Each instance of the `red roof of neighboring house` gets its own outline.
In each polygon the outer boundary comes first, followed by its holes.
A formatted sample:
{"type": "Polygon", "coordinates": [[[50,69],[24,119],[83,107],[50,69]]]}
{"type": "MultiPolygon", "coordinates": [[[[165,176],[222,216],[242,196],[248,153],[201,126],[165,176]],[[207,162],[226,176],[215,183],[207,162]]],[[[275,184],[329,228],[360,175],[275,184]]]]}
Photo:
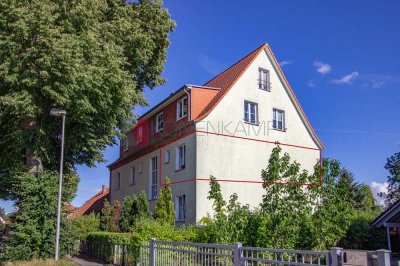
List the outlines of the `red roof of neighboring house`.
{"type": "Polygon", "coordinates": [[[73,219],[81,215],[86,215],[92,213],[98,213],[101,211],[105,199],[108,199],[109,195],[109,189],[107,188],[103,185],[102,190],[95,195],[84,203],[81,207],[78,208],[69,215],[68,218],[73,219]]]}

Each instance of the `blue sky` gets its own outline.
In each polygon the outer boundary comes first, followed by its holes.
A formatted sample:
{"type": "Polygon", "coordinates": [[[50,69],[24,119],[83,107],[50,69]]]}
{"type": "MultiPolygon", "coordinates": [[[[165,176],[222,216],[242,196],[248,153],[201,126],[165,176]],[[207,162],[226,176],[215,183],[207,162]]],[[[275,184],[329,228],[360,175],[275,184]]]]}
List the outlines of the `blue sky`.
{"type": "MultiPolygon", "coordinates": [[[[268,42],[274,52],[311,123],[326,147],[323,156],[339,159],[344,166],[354,173],[358,181],[370,184],[374,182],[374,188],[382,190],[387,174],[384,165],[387,157],[400,150],[400,18],[397,13],[400,8],[400,1],[320,1],[308,0],[286,1],[209,1],[169,0],[164,2],[177,24],[175,32],[171,34],[171,43],[163,76],[168,80],[166,84],[151,91],[147,90],[145,94],[149,102],[149,106],[135,110],[139,115],[185,84],[202,84],[263,43],[268,42]]],[[[97,168],[77,167],[81,180],[76,198],[72,203],[78,206],[100,189],[102,184],[108,185],[109,173],[105,164],[99,164],[97,168]]],[[[104,153],[109,163],[118,158],[118,147],[110,147],[104,153]]],[[[10,210],[11,204],[0,203],[10,210]]]]}

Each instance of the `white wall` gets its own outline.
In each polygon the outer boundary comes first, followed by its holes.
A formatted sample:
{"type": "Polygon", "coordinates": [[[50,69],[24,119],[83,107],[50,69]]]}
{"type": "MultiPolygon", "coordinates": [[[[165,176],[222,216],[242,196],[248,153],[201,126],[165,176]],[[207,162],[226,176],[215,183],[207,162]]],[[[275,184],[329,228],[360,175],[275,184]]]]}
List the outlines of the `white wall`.
{"type": "MultiPolygon", "coordinates": [[[[234,86],[208,116],[196,125],[198,130],[221,133],[227,135],[232,135],[247,138],[291,144],[319,149],[312,138],[272,65],[266,52],[264,50],[255,60],[234,86]],[[255,126],[243,123],[244,100],[258,103],[258,107],[260,126],[255,126]],[[285,110],[285,116],[287,131],[283,132],[272,129],[273,108],[285,110]],[[269,69],[272,85],[271,92],[258,89],[258,67],[269,69]],[[222,124],[227,125],[223,130],[222,124]]],[[[239,181],[261,181],[261,170],[267,167],[269,156],[274,145],[257,141],[197,133],[197,178],[207,178],[212,174],[218,179],[223,179],[239,181]]],[[[226,201],[232,193],[237,193],[241,203],[256,207],[261,201],[263,193],[262,185],[239,182],[221,182],[222,191],[226,201]]],[[[319,158],[319,151],[282,146],[284,152],[288,152],[292,159],[300,163],[306,169],[312,172],[315,164],[319,158]]],[[[211,203],[206,199],[209,188],[208,182],[198,181],[196,187],[197,199],[196,214],[198,220],[212,210],[211,203]]]]}

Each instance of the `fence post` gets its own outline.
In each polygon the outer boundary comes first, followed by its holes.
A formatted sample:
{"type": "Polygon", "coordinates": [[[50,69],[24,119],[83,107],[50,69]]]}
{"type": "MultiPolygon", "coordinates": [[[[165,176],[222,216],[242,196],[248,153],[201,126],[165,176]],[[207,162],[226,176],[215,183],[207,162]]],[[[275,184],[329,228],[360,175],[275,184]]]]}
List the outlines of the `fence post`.
{"type": "Polygon", "coordinates": [[[152,238],[150,240],[149,257],[150,255],[149,262],[149,266],[155,266],[155,240],[156,239],[152,238]]]}
{"type": "Polygon", "coordinates": [[[334,266],[340,266],[341,264],[341,257],[342,251],[343,249],[339,247],[332,247],[330,252],[331,260],[331,265],[334,266]]]}
{"type": "Polygon", "coordinates": [[[390,266],[391,264],[391,252],[390,250],[380,249],[381,250],[377,250],[376,253],[378,258],[377,259],[377,266],[390,266]]]}
{"type": "Polygon", "coordinates": [[[235,266],[239,266],[241,265],[242,253],[242,245],[241,243],[237,243],[234,248],[234,264],[235,266]]]}

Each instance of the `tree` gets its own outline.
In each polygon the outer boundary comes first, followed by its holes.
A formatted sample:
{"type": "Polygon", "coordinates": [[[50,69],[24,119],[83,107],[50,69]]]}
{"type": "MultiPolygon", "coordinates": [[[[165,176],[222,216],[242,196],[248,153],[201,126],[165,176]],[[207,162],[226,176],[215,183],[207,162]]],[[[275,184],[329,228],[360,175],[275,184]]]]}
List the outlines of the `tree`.
{"type": "Polygon", "coordinates": [[[8,183],[15,179],[18,173],[43,169],[54,170],[58,169],[60,122],[49,114],[50,109],[55,107],[67,110],[65,149],[65,172],[72,172],[76,164],[85,164],[92,167],[96,161],[104,161],[102,153],[107,146],[115,143],[116,137],[122,134],[132,122],[134,117],[131,111],[138,104],[147,104],[142,94],[144,86],[152,88],[165,82],[160,76],[166,57],[166,51],[169,44],[168,35],[174,27],[167,10],[163,8],[161,0],[121,1],[117,0],[99,1],[94,0],[80,1],[57,1],[51,0],[29,1],[6,0],[0,2],[0,149],[4,151],[0,157],[0,169],[2,173],[0,189],[2,198],[9,197],[8,183]]]}
{"type": "Polygon", "coordinates": [[[166,177],[165,180],[165,186],[161,189],[159,198],[156,204],[155,212],[154,214],[154,218],[159,221],[162,222],[172,225],[175,225],[175,213],[174,204],[172,196],[172,193],[170,185],[170,181],[168,177],[166,177]]]}
{"type": "Polygon", "coordinates": [[[294,248],[299,241],[300,236],[299,232],[302,227],[306,217],[310,216],[312,209],[314,196],[309,189],[311,186],[302,186],[298,184],[312,183],[311,179],[306,170],[301,171],[299,163],[290,161],[290,156],[286,152],[281,158],[280,154],[282,150],[280,146],[273,147],[273,149],[266,169],[262,170],[261,177],[264,183],[262,185],[265,190],[262,203],[260,205],[261,209],[271,220],[270,234],[273,247],[280,248],[294,248]]]}
{"type": "Polygon", "coordinates": [[[108,200],[109,199],[105,199],[103,204],[103,208],[101,209],[100,218],[100,229],[103,231],[112,231],[112,225],[113,213],[113,209],[110,204],[108,200]]]}
{"type": "Polygon", "coordinates": [[[390,175],[387,178],[389,184],[388,187],[388,192],[386,193],[382,193],[381,196],[385,197],[385,202],[387,206],[389,206],[393,204],[396,200],[400,199],[400,152],[396,153],[388,158],[386,163],[385,165],[385,169],[388,170],[390,175]]]}
{"type": "Polygon", "coordinates": [[[120,225],[121,231],[125,232],[129,232],[138,219],[142,218],[147,219],[151,217],[151,215],[146,195],[143,190],[138,197],[135,195],[127,196],[124,198],[121,218],[120,221],[120,225]]]}
{"type": "Polygon", "coordinates": [[[121,215],[121,205],[119,201],[118,200],[114,200],[113,203],[112,220],[111,227],[110,231],[113,232],[120,232],[120,228],[119,226],[121,215]]]}
{"type": "MultiPolygon", "coordinates": [[[[15,205],[18,210],[16,213],[11,226],[12,234],[5,239],[4,251],[0,256],[0,260],[9,260],[30,259],[33,257],[39,257],[44,258],[53,257],[55,240],[58,192],[58,174],[53,172],[43,171],[37,174],[26,173],[18,176],[18,181],[16,186],[12,188],[15,192],[15,205]]],[[[62,213],[60,240],[60,256],[64,256],[72,251],[75,238],[74,231],[70,221],[66,217],[67,211],[65,208],[62,213]]],[[[64,179],[65,183],[63,190],[62,198],[63,202],[69,202],[74,196],[76,190],[77,182],[77,178],[66,175],[64,179]]]]}
{"type": "Polygon", "coordinates": [[[130,229],[134,223],[135,218],[135,214],[133,212],[133,208],[132,208],[134,204],[137,204],[137,199],[136,195],[129,195],[131,196],[126,196],[123,201],[122,211],[120,223],[120,227],[122,232],[129,232],[130,229]]]}

